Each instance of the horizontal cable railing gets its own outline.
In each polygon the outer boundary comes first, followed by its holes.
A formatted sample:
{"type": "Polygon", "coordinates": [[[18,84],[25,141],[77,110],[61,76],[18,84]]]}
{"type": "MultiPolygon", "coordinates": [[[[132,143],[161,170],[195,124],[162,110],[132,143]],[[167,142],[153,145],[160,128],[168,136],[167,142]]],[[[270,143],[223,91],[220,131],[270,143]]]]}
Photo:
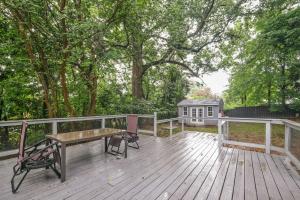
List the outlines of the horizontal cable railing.
{"type": "Polygon", "coordinates": [[[269,154],[273,151],[285,154],[295,165],[300,170],[300,123],[295,122],[290,120],[280,119],[271,119],[249,118],[238,118],[220,117],[218,123],[218,131],[221,144],[230,145],[235,145],[249,147],[254,148],[265,149],[265,152],[269,154]],[[234,123],[247,123],[249,128],[244,130],[247,137],[241,137],[242,133],[239,133],[239,137],[235,137],[235,135],[229,130],[233,127],[234,123]],[[259,124],[255,126],[256,130],[255,131],[256,135],[254,136],[249,134],[251,131],[251,124],[259,124]],[[256,137],[254,140],[249,137],[256,137]]]}
{"type": "MultiPolygon", "coordinates": [[[[56,134],[75,131],[81,131],[93,129],[106,128],[115,128],[126,129],[126,120],[127,114],[122,114],[120,115],[114,115],[94,116],[80,117],[60,118],[38,119],[31,119],[25,120],[29,124],[27,136],[27,145],[30,145],[40,140],[45,138],[45,135],[50,134],[56,134]]],[[[2,155],[6,156],[10,154],[15,154],[18,143],[19,134],[21,125],[23,120],[13,120],[11,121],[0,121],[0,158],[2,155]]],[[[152,114],[138,114],[138,132],[152,135],[156,135],[155,129],[156,121],[156,113],[152,114]]]]}
{"type": "MultiPolygon", "coordinates": [[[[265,153],[271,153],[271,151],[275,151],[286,154],[289,159],[300,169],[300,123],[283,119],[240,118],[222,117],[217,118],[205,117],[191,117],[185,116],[167,119],[157,120],[157,113],[152,114],[138,114],[139,119],[138,122],[139,132],[149,134],[156,136],[171,136],[175,133],[187,130],[198,130],[195,127],[200,124],[204,125],[208,121],[212,124],[216,124],[220,145],[236,145],[255,148],[265,149],[265,153]],[[241,130],[235,134],[231,129],[241,130]],[[251,134],[251,129],[257,129],[252,131],[257,134],[251,134]],[[242,124],[249,124],[246,126],[240,126],[242,124]],[[239,126],[244,128],[242,130],[239,126]],[[191,123],[193,124],[191,128],[191,123]]],[[[67,132],[109,127],[126,129],[126,120],[127,114],[119,115],[94,116],[82,117],[59,118],[39,119],[34,119],[26,120],[29,124],[30,133],[28,135],[29,144],[37,140],[42,139],[47,134],[57,134],[67,132]]],[[[5,149],[0,142],[0,151],[12,149],[16,149],[19,131],[22,120],[16,120],[12,121],[0,121],[0,131],[1,141],[7,140],[11,144],[9,149],[5,149]]]]}
{"type": "MultiPolygon", "coordinates": [[[[270,154],[272,150],[286,155],[288,159],[292,161],[295,166],[300,170],[300,123],[295,122],[290,120],[280,119],[250,118],[241,118],[221,117],[212,119],[211,117],[202,117],[204,118],[183,116],[181,117],[158,120],[157,123],[158,130],[157,131],[159,136],[165,136],[167,135],[172,136],[175,132],[189,130],[187,126],[194,122],[193,126],[198,127],[195,122],[202,122],[203,126],[207,120],[216,122],[218,129],[219,136],[218,134],[219,145],[232,145],[241,146],[260,149],[264,149],[266,153],[270,154]],[[238,132],[232,132],[233,129],[238,132]]],[[[197,131],[197,128],[193,129],[197,131]]]]}
{"type": "Polygon", "coordinates": [[[298,123],[288,120],[284,120],[285,128],[285,152],[288,157],[295,165],[298,169],[299,171],[300,167],[300,123],[298,123]]]}

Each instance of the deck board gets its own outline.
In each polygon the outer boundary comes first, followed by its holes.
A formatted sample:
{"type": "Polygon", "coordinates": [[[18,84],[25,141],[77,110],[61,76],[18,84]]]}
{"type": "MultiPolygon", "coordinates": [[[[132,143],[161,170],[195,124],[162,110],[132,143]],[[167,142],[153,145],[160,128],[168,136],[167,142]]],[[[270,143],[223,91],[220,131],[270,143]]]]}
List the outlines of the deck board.
{"type": "Polygon", "coordinates": [[[258,153],[258,156],[261,167],[267,188],[269,196],[271,199],[275,199],[277,200],[282,199],[279,191],[274,180],[270,169],[265,159],[264,154],[260,153],[258,153]]]}
{"type": "Polygon", "coordinates": [[[258,200],[265,200],[269,199],[269,197],[265,181],[261,168],[258,158],[257,153],[255,152],[251,152],[252,158],[253,169],[255,182],[257,195],[258,200]]]}
{"type": "MultiPolygon", "coordinates": [[[[133,197],[128,199],[138,199],[136,200],[142,199],[146,199],[146,196],[150,194],[156,188],[160,186],[160,184],[170,177],[176,176],[177,175],[183,170],[187,167],[199,157],[204,149],[205,148],[209,147],[204,144],[202,142],[202,144],[195,148],[187,155],[177,162],[169,166],[165,166],[166,171],[158,171],[159,175],[159,177],[148,184],[146,184],[144,188],[138,192],[138,194],[133,197]]],[[[208,144],[213,140],[208,140],[207,143],[208,144]]]]}
{"type": "Polygon", "coordinates": [[[238,155],[238,151],[239,150],[235,149],[232,156],[226,177],[220,198],[220,199],[224,200],[228,200],[232,199],[234,188],[235,177],[237,164],[238,155]]]}
{"type": "Polygon", "coordinates": [[[244,150],[239,150],[238,153],[238,159],[236,173],[235,185],[234,186],[233,199],[236,200],[244,199],[245,195],[245,171],[244,166],[245,168],[245,164],[244,157],[245,159],[244,150]]]}
{"type": "MultiPolygon", "coordinates": [[[[198,168],[184,181],[170,197],[169,199],[171,200],[182,199],[183,197],[187,192],[196,180],[196,183],[193,185],[197,184],[201,184],[201,183],[204,179],[206,175],[210,170],[210,169],[216,161],[220,154],[219,150],[217,149],[213,154],[211,157],[207,157],[207,163],[206,163],[201,167],[198,168]]],[[[167,198],[162,198],[165,199],[167,198]]]]}
{"type": "Polygon", "coordinates": [[[282,199],[287,200],[294,200],[294,198],[292,194],[286,184],[278,169],[270,155],[265,154],[265,158],[267,162],[271,172],[274,180],[280,193],[282,197],[282,199]]]}
{"type": "Polygon", "coordinates": [[[247,151],[245,151],[245,200],[257,200],[257,195],[255,182],[253,169],[253,165],[251,156],[251,152],[247,151]]]}
{"type": "Polygon", "coordinates": [[[282,163],[281,164],[280,158],[279,158],[276,156],[274,156],[273,159],[283,178],[288,187],[292,194],[295,199],[300,199],[300,190],[299,188],[292,177],[287,171],[282,163]]]}
{"type": "Polygon", "coordinates": [[[218,159],[216,163],[215,163],[206,177],[203,183],[199,189],[198,186],[194,181],[193,186],[195,186],[190,188],[195,189],[197,190],[189,190],[186,196],[184,196],[184,199],[190,199],[190,193],[193,197],[194,195],[194,199],[206,199],[206,198],[209,194],[209,192],[214,181],[217,176],[217,174],[221,167],[223,162],[228,160],[230,156],[229,153],[230,155],[231,148],[230,150],[226,149],[224,154],[221,154],[220,159],[218,159]],[[198,192],[193,192],[196,191],[198,192]]]}
{"type": "Polygon", "coordinates": [[[157,138],[150,136],[141,135],[140,142],[141,149],[129,149],[127,159],[121,158],[119,159],[103,152],[103,140],[68,147],[67,152],[67,180],[63,183],[49,170],[39,170],[31,172],[25,180],[18,193],[13,195],[10,190],[9,182],[12,174],[12,167],[15,163],[15,159],[0,161],[0,170],[1,182],[0,199],[50,199],[66,199],[70,200],[81,199],[87,200],[92,199],[146,199],[151,200],[157,199],[162,200],[189,199],[275,199],[300,199],[300,178],[296,171],[288,163],[284,162],[284,156],[273,156],[244,150],[228,148],[218,148],[216,134],[185,132],[176,134],[168,138],[157,138]]]}

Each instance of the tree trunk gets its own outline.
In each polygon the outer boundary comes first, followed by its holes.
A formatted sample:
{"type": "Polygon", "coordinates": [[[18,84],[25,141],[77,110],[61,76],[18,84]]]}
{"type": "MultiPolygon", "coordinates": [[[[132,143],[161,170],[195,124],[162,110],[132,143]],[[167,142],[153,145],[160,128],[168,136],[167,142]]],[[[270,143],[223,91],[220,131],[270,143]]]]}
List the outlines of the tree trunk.
{"type": "MultiPolygon", "coordinates": [[[[60,78],[62,89],[63,97],[65,106],[67,111],[70,115],[70,116],[74,116],[75,114],[75,112],[70,102],[69,97],[69,93],[67,85],[66,74],[67,58],[68,60],[69,54],[68,49],[68,45],[67,30],[65,17],[64,16],[61,20],[61,30],[63,46],[62,51],[63,55],[63,59],[62,63],[60,67],[60,78]]],[[[62,0],[61,2],[60,0],[60,11],[63,13],[65,9],[66,3],[67,3],[66,0],[62,0]]]]}
{"type": "Polygon", "coordinates": [[[94,115],[96,110],[96,105],[97,89],[97,77],[92,71],[92,74],[90,76],[89,93],[90,99],[89,97],[90,103],[89,101],[88,115],[94,115]]]}
{"type": "Polygon", "coordinates": [[[0,122],[2,120],[2,116],[4,112],[3,113],[4,104],[4,100],[2,99],[4,92],[3,93],[3,88],[1,88],[0,93],[0,122]]]}
{"type": "Polygon", "coordinates": [[[268,86],[267,97],[268,105],[269,109],[271,106],[271,88],[272,84],[271,81],[269,81],[268,86]]]}
{"type": "Polygon", "coordinates": [[[69,100],[69,92],[67,87],[66,78],[66,71],[65,66],[61,66],[60,71],[60,81],[62,86],[62,90],[64,101],[64,103],[68,113],[71,115],[69,116],[74,116],[75,114],[75,112],[69,100]]]}
{"type": "Polygon", "coordinates": [[[142,99],[144,98],[143,91],[142,83],[144,72],[143,66],[142,51],[142,45],[135,41],[133,41],[133,56],[132,75],[132,95],[137,99],[142,99]]]}
{"type": "Polygon", "coordinates": [[[281,88],[280,86],[281,94],[281,104],[284,109],[286,106],[286,88],[285,73],[285,64],[282,64],[281,67],[281,88]]]}
{"type": "Polygon", "coordinates": [[[31,36],[32,35],[28,33],[24,27],[24,20],[20,14],[16,11],[16,12],[12,11],[14,14],[17,24],[18,30],[21,36],[24,41],[25,48],[30,61],[34,68],[37,74],[38,79],[41,84],[43,89],[44,101],[47,107],[48,113],[48,117],[55,117],[57,112],[56,106],[57,104],[52,105],[50,93],[49,95],[49,82],[51,82],[50,78],[45,74],[47,74],[46,70],[47,66],[44,66],[45,62],[45,57],[42,50],[40,48],[39,54],[37,59],[36,56],[33,50],[33,42],[31,36]],[[41,61],[41,67],[39,67],[36,61],[39,57],[41,61]]]}
{"type": "MultiPolygon", "coordinates": [[[[8,144],[9,138],[9,133],[7,125],[6,127],[1,128],[0,131],[0,144],[3,144],[5,150],[8,147],[9,143],[8,144]]],[[[5,120],[3,121],[7,121],[8,119],[8,118],[4,110],[4,100],[2,99],[3,93],[4,95],[3,89],[2,87],[2,90],[0,92],[0,121],[5,120]]]]}

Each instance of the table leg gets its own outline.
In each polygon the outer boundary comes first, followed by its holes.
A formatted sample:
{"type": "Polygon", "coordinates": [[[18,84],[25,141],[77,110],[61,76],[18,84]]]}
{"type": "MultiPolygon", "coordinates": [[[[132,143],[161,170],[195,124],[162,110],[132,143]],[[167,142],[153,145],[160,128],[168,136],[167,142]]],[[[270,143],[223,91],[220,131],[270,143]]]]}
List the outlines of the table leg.
{"type": "Polygon", "coordinates": [[[105,152],[109,151],[108,150],[108,139],[109,138],[105,137],[105,152]]]}
{"type": "Polygon", "coordinates": [[[66,144],[63,144],[62,142],[61,147],[61,182],[64,182],[66,178],[66,144]]]}
{"type": "Polygon", "coordinates": [[[125,153],[125,158],[127,158],[127,152],[128,142],[127,133],[125,133],[125,151],[124,149],[125,153]]]}

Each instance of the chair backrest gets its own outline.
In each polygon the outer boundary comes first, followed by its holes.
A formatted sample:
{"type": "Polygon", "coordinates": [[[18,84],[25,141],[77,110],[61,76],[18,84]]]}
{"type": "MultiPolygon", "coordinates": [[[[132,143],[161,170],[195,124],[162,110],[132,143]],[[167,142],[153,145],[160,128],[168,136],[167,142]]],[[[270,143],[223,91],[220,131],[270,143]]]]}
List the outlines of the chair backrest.
{"type": "Polygon", "coordinates": [[[23,150],[25,150],[26,134],[27,129],[28,125],[29,124],[25,121],[23,121],[22,124],[19,140],[19,150],[18,161],[24,160],[23,159],[25,155],[25,151],[23,150]]]}
{"type": "Polygon", "coordinates": [[[138,124],[138,116],[136,115],[128,115],[127,118],[127,131],[128,133],[132,133],[137,134],[138,124]]]}

